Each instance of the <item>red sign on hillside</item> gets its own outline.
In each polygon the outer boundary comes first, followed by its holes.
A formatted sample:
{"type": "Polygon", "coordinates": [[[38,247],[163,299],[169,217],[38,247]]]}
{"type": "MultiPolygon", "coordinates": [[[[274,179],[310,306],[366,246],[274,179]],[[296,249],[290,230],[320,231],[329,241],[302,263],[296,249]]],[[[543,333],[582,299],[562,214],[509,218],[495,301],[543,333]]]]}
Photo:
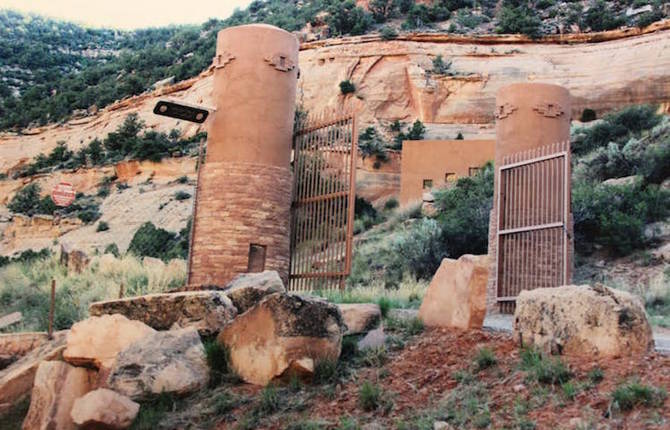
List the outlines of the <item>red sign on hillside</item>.
{"type": "Polygon", "coordinates": [[[76,193],[71,183],[65,182],[61,182],[55,186],[52,191],[51,197],[55,204],[58,206],[64,207],[70,205],[75,199],[76,193]]]}

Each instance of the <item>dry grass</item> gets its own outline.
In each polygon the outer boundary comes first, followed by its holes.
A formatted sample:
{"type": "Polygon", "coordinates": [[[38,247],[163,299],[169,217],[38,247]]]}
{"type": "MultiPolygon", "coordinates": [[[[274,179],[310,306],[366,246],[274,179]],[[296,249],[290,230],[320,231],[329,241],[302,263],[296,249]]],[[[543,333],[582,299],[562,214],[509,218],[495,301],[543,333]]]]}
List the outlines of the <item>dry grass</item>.
{"type": "Polygon", "coordinates": [[[140,259],[131,255],[117,258],[110,254],[93,257],[89,266],[80,274],[68,274],[66,269],[60,265],[57,257],[53,256],[26,263],[12,263],[0,270],[0,316],[15,311],[22,311],[24,318],[23,324],[11,328],[15,330],[45,330],[48,324],[48,312],[51,280],[56,279],[56,297],[55,326],[59,329],[67,328],[75,322],[88,317],[88,305],[94,301],[118,298],[120,285],[124,284],[125,296],[131,296],[161,292],[173,287],[184,285],[186,274],[186,266],[184,260],[173,260],[167,264],[152,262],[143,263],[140,259]]]}

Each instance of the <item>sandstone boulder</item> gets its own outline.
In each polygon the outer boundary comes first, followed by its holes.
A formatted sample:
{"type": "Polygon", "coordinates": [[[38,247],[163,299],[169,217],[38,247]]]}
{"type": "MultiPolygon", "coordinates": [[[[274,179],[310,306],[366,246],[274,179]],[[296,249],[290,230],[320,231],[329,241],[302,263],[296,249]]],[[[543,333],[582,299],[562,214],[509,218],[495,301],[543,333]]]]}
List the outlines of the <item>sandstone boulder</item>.
{"type": "Polygon", "coordinates": [[[523,291],[518,296],[515,314],[514,327],[515,338],[524,344],[534,344],[548,352],[590,357],[599,356],[615,356],[643,354],[653,348],[652,332],[643,306],[639,299],[629,293],[611,289],[599,285],[592,287],[587,285],[579,286],[572,285],[553,288],[545,288],[523,291]]]}
{"type": "Polygon", "coordinates": [[[119,353],[135,341],[156,333],[152,328],[139,321],[132,321],[122,315],[116,314],[112,315],[104,315],[97,317],[92,317],[74,324],[67,336],[67,344],[62,357],[67,361],[78,366],[93,366],[97,368],[110,368],[119,353]]]}
{"type": "Polygon", "coordinates": [[[6,333],[0,334],[0,370],[4,369],[22,357],[48,340],[46,332],[24,332],[20,333],[6,333]]]}
{"type": "Polygon", "coordinates": [[[30,394],[38,367],[41,362],[45,360],[53,360],[59,358],[65,346],[66,332],[56,332],[51,341],[46,341],[6,368],[0,371],[0,415],[1,415],[30,394]]]}
{"type": "Polygon", "coordinates": [[[419,312],[419,316],[427,326],[451,327],[464,329],[481,327],[486,313],[486,293],[488,278],[488,269],[489,265],[487,256],[462,255],[458,260],[444,259],[434,276],[424,296],[419,312]]]}
{"type": "Polygon", "coordinates": [[[103,429],[122,430],[130,427],[139,411],[140,405],[127,397],[105,388],[92,391],[83,396],[75,400],[74,404],[71,411],[71,417],[75,424],[86,429],[103,429]]]}
{"type": "Polygon", "coordinates": [[[365,333],[378,327],[381,321],[381,312],[380,307],[376,304],[366,303],[360,304],[339,304],[337,305],[342,315],[344,321],[347,327],[346,335],[365,333]]]}
{"type": "Polygon", "coordinates": [[[219,291],[192,291],[184,292],[148,295],[116,300],[112,300],[92,303],[89,308],[89,312],[93,317],[108,314],[120,314],[132,320],[140,321],[156,330],[166,330],[176,326],[183,328],[192,327],[197,329],[201,335],[210,335],[218,333],[222,326],[227,323],[236,316],[237,311],[230,299],[223,293],[219,291]]]}
{"type": "Polygon", "coordinates": [[[276,271],[265,271],[257,273],[249,273],[241,274],[234,278],[224,289],[224,291],[237,309],[239,314],[245,312],[266,296],[273,293],[286,292],[283,282],[276,271]]]}
{"type": "Polygon", "coordinates": [[[119,354],[108,378],[107,383],[109,388],[133,399],[145,399],[163,392],[167,393],[184,394],[195,391],[207,385],[209,378],[209,367],[206,359],[204,347],[196,330],[192,328],[183,329],[156,333],[138,340],[119,354]]]}
{"type": "Polygon", "coordinates": [[[94,377],[94,372],[84,368],[75,367],[61,361],[42,361],[39,366],[36,373],[32,391],[30,407],[23,423],[23,430],[35,430],[39,429],[48,430],[52,429],[67,430],[77,428],[70,415],[71,410],[75,400],[89,391],[94,377]]]}
{"type": "Polygon", "coordinates": [[[319,299],[280,293],[276,293],[268,296],[244,313],[240,315],[219,334],[218,341],[229,348],[231,365],[237,374],[247,382],[259,385],[265,385],[291,368],[300,367],[308,370],[309,359],[315,364],[322,360],[337,360],[341,351],[342,334],[347,330],[339,310],[335,305],[319,299]]]}

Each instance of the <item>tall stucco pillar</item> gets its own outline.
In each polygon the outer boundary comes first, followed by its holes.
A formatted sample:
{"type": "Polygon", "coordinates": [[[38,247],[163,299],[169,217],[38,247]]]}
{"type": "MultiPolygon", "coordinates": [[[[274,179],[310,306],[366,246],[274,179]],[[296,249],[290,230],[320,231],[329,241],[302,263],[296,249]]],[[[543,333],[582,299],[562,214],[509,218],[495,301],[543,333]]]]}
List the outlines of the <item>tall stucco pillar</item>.
{"type": "Polygon", "coordinates": [[[560,227],[545,235],[534,233],[519,233],[508,252],[515,260],[505,271],[513,273],[513,281],[524,285],[523,289],[530,289],[545,285],[548,279],[559,271],[565,278],[565,283],[570,282],[572,271],[572,219],[570,207],[570,164],[569,149],[571,100],[568,90],[556,85],[536,83],[520,83],[504,87],[497,93],[495,114],[496,118],[495,186],[494,203],[489,225],[489,254],[491,258],[491,266],[487,296],[487,307],[489,312],[505,311],[505,305],[498,307],[498,278],[501,274],[498,266],[497,243],[499,205],[498,194],[510,196],[509,208],[505,215],[505,226],[526,228],[530,225],[540,226],[551,223],[553,214],[569,212],[563,229],[567,234],[567,255],[561,257],[566,263],[564,268],[552,263],[549,255],[557,249],[555,236],[561,232],[560,227]],[[568,151],[564,163],[544,161],[523,167],[500,188],[500,167],[511,163],[539,159],[545,155],[568,151]],[[557,195],[564,188],[566,194],[557,195]],[[537,258],[539,254],[548,258],[537,258]]]}
{"type": "Polygon", "coordinates": [[[255,24],[228,28],[218,33],[216,50],[213,93],[217,109],[209,127],[206,161],[201,168],[193,226],[194,230],[190,261],[189,284],[194,286],[211,284],[222,285],[241,273],[275,269],[286,283],[288,278],[290,213],[292,182],[290,163],[298,67],[298,40],[291,34],[274,26],[255,24]]]}

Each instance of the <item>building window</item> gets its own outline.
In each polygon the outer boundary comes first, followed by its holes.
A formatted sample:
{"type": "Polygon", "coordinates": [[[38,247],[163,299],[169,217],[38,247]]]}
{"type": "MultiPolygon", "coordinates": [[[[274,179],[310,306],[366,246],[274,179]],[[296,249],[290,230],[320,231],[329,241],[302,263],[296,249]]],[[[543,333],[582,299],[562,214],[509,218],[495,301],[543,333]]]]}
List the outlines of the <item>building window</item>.
{"type": "Polygon", "coordinates": [[[468,173],[470,177],[477,175],[481,169],[480,167],[469,167],[469,171],[468,173]]]}
{"type": "Polygon", "coordinates": [[[445,183],[450,183],[456,181],[457,178],[455,173],[453,172],[449,172],[445,173],[445,183]]]}
{"type": "Polygon", "coordinates": [[[433,180],[431,179],[424,179],[423,182],[423,190],[430,189],[433,187],[433,180]]]}
{"type": "Polygon", "coordinates": [[[249,252],[248,267],[247,272],[252,273],[265,271],[266,246],[257,244],[250,244],[249,248],[249,252]]]}

